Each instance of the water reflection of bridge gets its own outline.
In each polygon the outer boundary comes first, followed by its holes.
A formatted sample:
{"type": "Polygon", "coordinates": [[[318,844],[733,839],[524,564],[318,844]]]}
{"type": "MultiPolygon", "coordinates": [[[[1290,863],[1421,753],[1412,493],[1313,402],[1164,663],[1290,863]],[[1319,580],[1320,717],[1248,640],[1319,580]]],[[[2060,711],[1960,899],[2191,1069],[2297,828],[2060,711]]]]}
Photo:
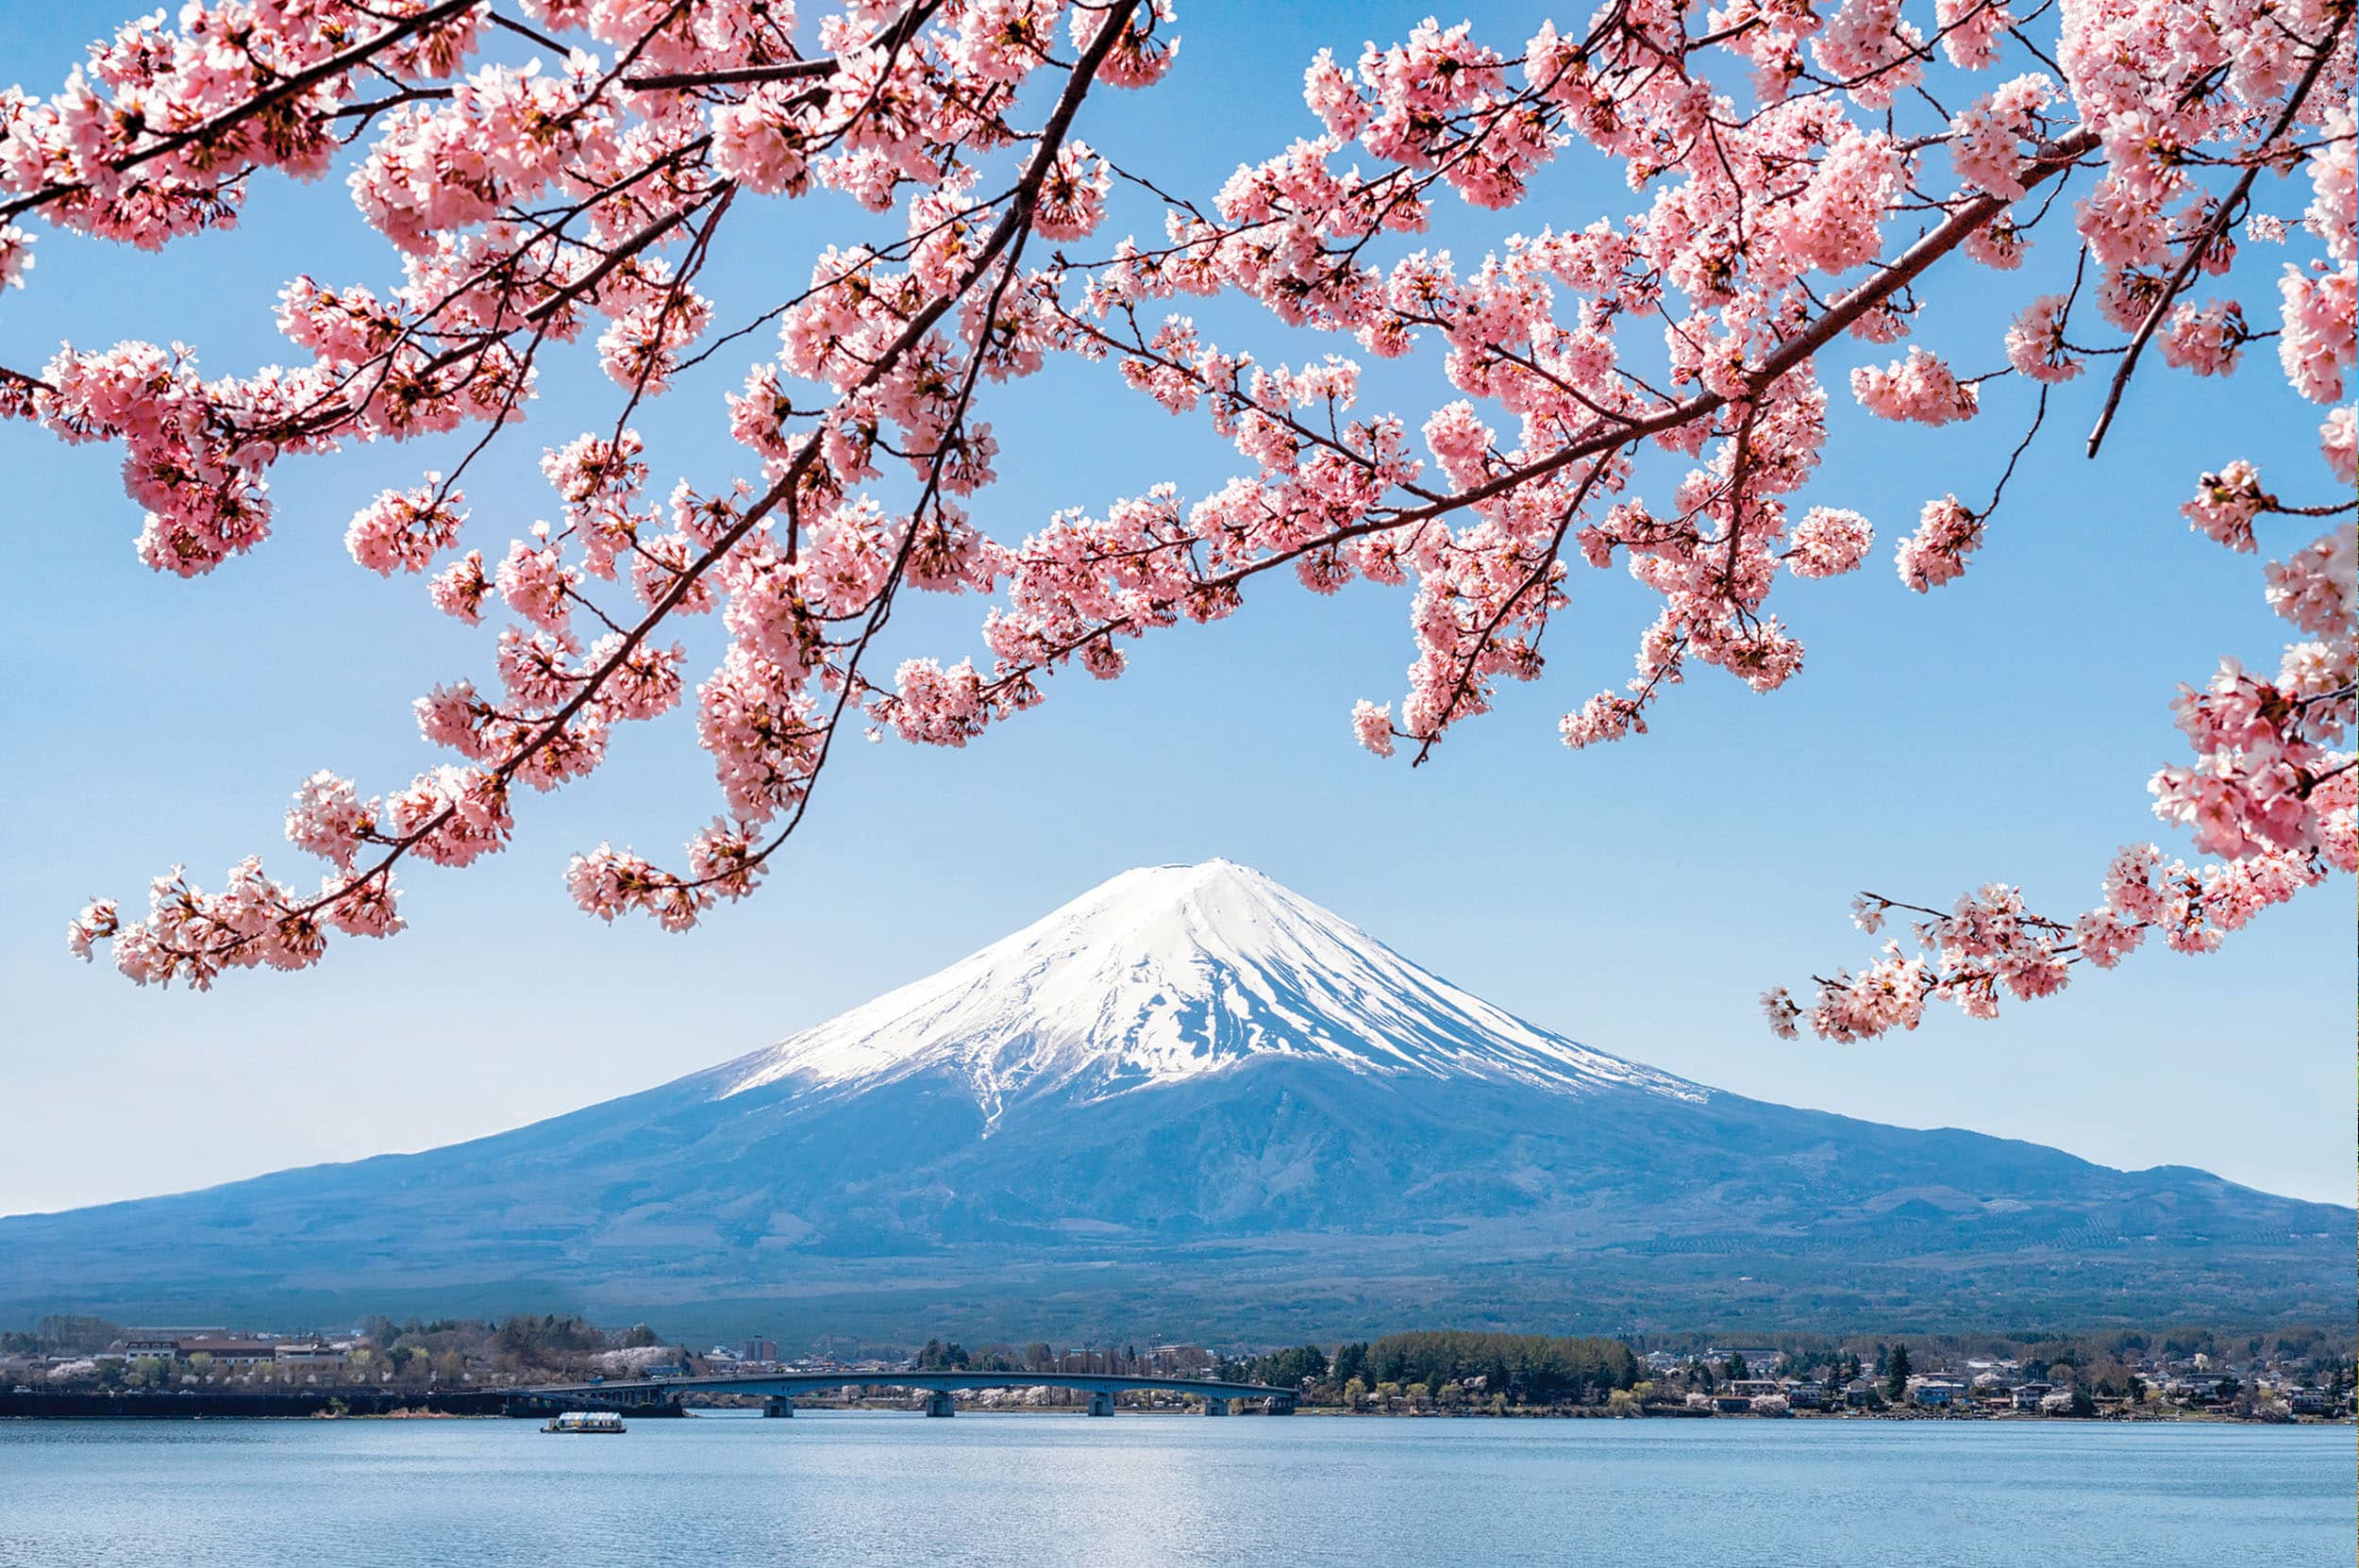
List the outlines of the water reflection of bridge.
{"type": "Polygon", "coordinates": [[[765,1416],[792,1416],[795,1393],[851,1387],[906,1388],[926,1393],[925,1414],[945,1417],[954,1414],[952,1393],[966,1390],[1045,1387],[1087,1392],[1089,1416],[1113,1416],[1117,1393],[1158,1392],[1200,1397],[1208,1415],[1229,1415],[1232,1402],[1258,1402],[1266,1414],[1294,1414],[1297,1391],[1269,1386],[1197,1378],[1073,1373],[957,1371],[827,1371],[719,1375],[547,1385],[518,1391],[549,1409],[640,1409],[680,1404],[686,1395],[699,1393],[762,1395],[765,1416]]]}

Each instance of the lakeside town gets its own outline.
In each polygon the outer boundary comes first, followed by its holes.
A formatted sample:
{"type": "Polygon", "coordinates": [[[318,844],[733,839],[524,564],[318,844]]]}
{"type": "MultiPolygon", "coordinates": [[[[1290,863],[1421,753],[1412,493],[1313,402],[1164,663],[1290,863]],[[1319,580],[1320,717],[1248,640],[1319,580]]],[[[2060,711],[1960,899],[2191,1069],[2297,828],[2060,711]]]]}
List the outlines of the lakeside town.
{"type": "MultiPolygon", "coordinates": [[[[1419,1416],[1578,1415],[1666,1417],[2213,1420],[2291,1423],[2350,1419],[2355,1377],[2351,1347],[2317,1330],[2238,1336],[2203,1329],[2019,1340],[1987,1336],[1691,1343],[1454,1331],[1402,1332],[1369,1341],[1246,1351],[1180,1343],[1118,1345],[996,1344],[972,1349],[936,1337],[916,1349],[823,1340],[798,1354],[761,1335],[695,1352],[644,1326],[601,1329],[576,1316],[540,1315],[490,1320],[368,1318],[341,1332],[276,1333],[257,1327],[120,1326],[94,1318],[51,1317],[30,1331],[0,1331],[0,1411],[10,1414],[332,1413],[499,1413],[502,1394],[564,1379],[644,1383],[767,1374],[846,1374],[844,1389],[801,1401],[817,1408],[892,1405],[896,1373],[1008,1374],[1012,1386],[959,1392],[959,1404],[974,1409],[1058,1409],[1087,1398],[1069,1390],[1021,1384],[1024,1373],[1206,1379],[1298,1391],[1291,1408],[1323,1413],[1419,1416]]],[[[1143,1390],[1122,1396],[1125,1409],[1200,1409],[1196,1396],[1143,1390]]],[[[718,1406],[751,1399],[682,1382],[682,1397],[718,1406]]]]}

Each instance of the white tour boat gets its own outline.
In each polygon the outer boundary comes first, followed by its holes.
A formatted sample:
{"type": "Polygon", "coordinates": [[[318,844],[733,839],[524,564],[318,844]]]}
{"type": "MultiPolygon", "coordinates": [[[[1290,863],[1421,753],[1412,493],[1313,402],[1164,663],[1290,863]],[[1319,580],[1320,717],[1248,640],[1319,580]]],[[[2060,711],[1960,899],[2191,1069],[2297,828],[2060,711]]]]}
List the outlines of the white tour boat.
{"type": "Polygon", "coordinates": [[[566,1411],[554,1416],[542,1430],[549,1433],[624,1433],[627,1428],[620,1414],[610,1411],[566,1411]]]}

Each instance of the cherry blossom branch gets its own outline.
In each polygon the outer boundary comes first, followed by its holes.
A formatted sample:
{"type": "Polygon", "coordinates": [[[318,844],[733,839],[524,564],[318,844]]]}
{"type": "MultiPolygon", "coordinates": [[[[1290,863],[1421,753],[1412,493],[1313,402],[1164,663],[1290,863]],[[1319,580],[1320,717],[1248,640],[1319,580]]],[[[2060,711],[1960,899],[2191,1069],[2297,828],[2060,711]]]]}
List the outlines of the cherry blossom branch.
{"type": "MultiPolygon", "coordinates": [[[[2009,207],[2012,201],[1985,194],[1966,203],[1873,277],[1849,292],[1809,325],[1742,375],[1753,396],[1804,362],[1867,313],[1975,235],[2009,207]]],[[[1729,405],[1729,396],[1708,391],[1651,415],[1627,420],[1614,429],[1585,438],[1435,503],[1395,514],[1394,525],[1430,520],[1502,494],[1578,460],[1693,423],[1729,405]]],[[[2066,169],[2097,146],[2096,133],[2083,126],[2045,145],[2032,157],[2023,183],[2027,191],[2066,169]]]]}
{"type": "Polygon", "coordinates": [[[833,56],[821,58],[698,72],[641,75],[624,77],[624,85],[635,91],[645,92],[763,83],[775,81],[823,78],[833,75],[841,68],[833,56]]]}
{"type": "MultiPolygon", "coordinates": [[[[481,0],[444,0],[392,25],[387,30],[285,77],[243,102],[184,129],[163,135],[156,141],[107,164],[116,174],[124,174],[155,158],[204,142],[217,140],[223,133],[363,63],[396,43],[475,8],[481,0]]],[[[0,223],[16,217],[61,197],[88,190],[86,183],[73,182],[48,186],[0,204],[0,223]]]]}
{"type": "Polygon", "coordinates": [[[2243,175],[2199,235],[2186,245],[2183,256],[2141,322],[2115,373],[2097,421],[2086,442],[2086,456],[2096,458],[2142,353],[2178,295],[2184,290],[2203,258],[2218,241],[2248,198],[2261,170],[2268,160],[2268,149],[2285,135],[2323,74],[2351,19],[2353,10],[2345,5],[2326,40],[2312,49],[2308,66],[2270,128],[2249,154],[2243,175]]]}
{"type": "MultiPolygon", "coordinates": [[[[422,734],[464,758],[380,802],[323,773],[300,790],[287,838],[333,865],[315,900],[242,865],[218,895],[162,878],[144,923],[95,905],[75,929],[135,978],[209,980],[221,965],[312,963],[330,932],[387,934],[399,858],[459,865],[506,843],[513,785],[554,789],[597,767],[617,726],[681,704],[685,651],[657,635],[678,616],[719,612],[728,648],[693,704],[728,814],[692,837],[677,875],[602,845],[567,874],[583,906],[685,926],[716,899],[743,896],[803,822],[852,703],[912,741],[957,746],[1040,701],[1046,671],[1120,675],[1126,639],[1236,611],[1248,580],[1285,568],[1319,595],[1357,580],[1413,589],[1409,694],[1352,711],[1364,745],[1422,759],[1507,676],[1533,676],[1572,564],[1623,565],[1662,600],[1629,681],[1560,722],[1568,746],[1642,732],[1658,698],[1699,664],[1772,691],[1802,665],[1770,587],[1855,571],[1874,534],[1859,512],[1798,503],[1831,439],[1818,357],[1845,335],[1882,344],[1913,335],[1926,281],[1966,263],[2006,270],[2060,207],[2079,234],[2073,292],[2031,299],[2005,337],[2007,371],[1963,376],[1924,342],[1849,378],[1871,415],[1941,425],[1974,417],[1999,374],[2036,381],[2039,404],[1981,511],[1933,497],[1892,560],[1918,592],[1957,578],[2043,425],[2053,387],[2115,355],[2116,392],[2157,331],[2172,366],[2219,375],[2265,337],[2299,392],[2330,409],[2319,441],[2342,494],[2291,507],[2234,460],[2205,475],[2187,520],[2240,551],[2267,514],[2311,515],[2331,532],[2269,567],[2269,602],[2304,629],[2272,677],[2230,664],[2178,705],[2197,762],[2155,776],[2156,807],[2216,860],[2164,876],[2161,909],[2064,927],[1990,895],[1926,921],[1934,946],[1821,983],[1827,1028],[1873,1033],[1911,984],[1985,1009],[2116,955],[2148,927],[2200,944],[2266,890],[2347,868],[2352,692],[2348,617],[2351,254],[2346,72],[2283,18],[2191,0],[2220,54],[2192,66],[2133,15],[1959,0],[1921,32],[1883,0],[1691,20],[1614,0],[1568,36],[1545,24],[1513,49],[1430,22],[1347,68],[1323,52],[1304,75],[1303,101],[1324,128],[1199,198],[1070,135],[1087,84],[1149,85],[1171,60],[1167,3],[1022,8],[850,6],[815,23],[813,54],[759,0],[545,9],[545,31],[470,8],[435,26],[328,0],[315,38],[280,33],[263,13],[207,69],[219,32],[203,5],[101,42],[77,87],[0,109],[0,195],[80,181],[89,199],[49,198],[52,222],[142,244],[234,220],[253,168],[310,175],[367,139],[350,190],[405,263],[394,292],[292,283],[279,313],[297,362],[251,376],[199,377],[191,350],[130,342],[0,375],[0,409],[70,440],[121,441],[149,564],[192,575],[257,544],[271,520],[264,472],[276,458],[480,425],[454,471],[376,497],[353,516],[351,553],[380,573],[428,571],[434,605],[471,623],[502,602],[496,691],[441,686],[417,705],[422,734]],[[1199,408],[1250,465],[1191,505],[1163,484],[1002,543],[967,512],[1005,459],[978,409],[981,382],[1031,375],[1052,353],[1102,361],[1178,415],[1199,408]],[[543,459],[562,508],[492,562],[464,554],[462,477],[531,404],[544,359],[588,332],[619,395],[612,416],[543,459]],[[698,282],[751,202],[828,190],[884,219],[817,256],[806,284],[717,338],[698,282]],[[1440,339],[1448,394],[1412,414],[1362,412],[1360,364],[1335,353],[1289,368],[1142,318],[1149,302],[1230,295],[1389,359],[1440,339]],[[636,411],[754,329],[776,325],[779,350],[728,397],[729,432],[760,467],[708,492],[652,490],[636,411]],[[2235,265],[2225,234],[2264,169],[2307,170],[2317,193],[2300,225],[2327,259],[2284,270],[2284,325],[2176,304],[2196,274],[2235,265]],[[1645,211],[1520,236],[1466,266],[1415,241],[1446,199],[1505,211],[1575,142],[1626,172],[1645,211]],[[909,589],[990,595],[984,667],[916,658],[875,673],[901,592],[909,589]],[[1024,273],[1024,259],[1097,231],[1116,180],[1160,203],[1161,234],[1024,273]],[[118,193],[110,158],[158,158],[153,124],[223,127],[118,193]],[[483,24],[564,58],[467,69],[483,24]],[[2086,349],[2071,327],[2083,276],[2123,347],[2086,349]],[[1665,504],[1635,492],[1649,447],[1689,459],[1665,504]],[[330,68],[367,29],[373,52],[295,91],[282,77],[330,68]],[[981,160],[1005,148],[1015,182],[985,196],[981,160]],[[2238,191],[2215,206],[2195,182],[2234,162],[2238,191]],[[2066,175],[2094,164],[2104,176],[2073,207],[2066,175]],[[905,507],[878,471],[900,463],[916,476],[905,507]]],[[[23,282],[31,237],[0,223],[0,282],[23,282]]],[[[2351,23],[2335,0],[2327,54],[2351,23]]]]}
{"type": "MultiPolygon", "coordinates": [[[[1708,392],[1653,413],[1598,422],[1604,427],[1569,441],[1543,458],[1508,469],[1484,481],[1433,500],[1329,531],[1226,573],[1194,582],[1189,592],[1200,596],[1230,592],[1247,578],[1354,538],[1418,526],[1518,490],[1576,461],[1597,457],[1708,417],[1730,403],[1725,394],[1708,392]]],[[[1815,322],[1742,375],[1752,397],[1774,385],[1877,305],[1909,284],[2006,209],[2011,200],[1986,195],[1966,203],[1872,277],[1843,295],[1815,322]]],[[[2096,145],[2094,134],[2082,127],[2040,148],[2030,160],[2022,182],[2027,192],[2068,167],[2096,145]]],[[[1109,618],[1072,641],[1070,646],[1089,646],[1129,626],[1128,618],[1109,618]]],[[[1009,675],[1029,679],[1046,660],[1034,660],[1016,666],[1009,675]]],[[[1420,760],[1430,750],[1430,737],[1421,737],[1420,760]]]]}
{"type": "MultiPolygon", "coordinates": [[[[465,801],[452,798],[408,830],[392,835],[363,832],[385,849],[370,866],[310,900],[279,904],[265,922],[249,930],[194,919],[201,945],[187,947],[151,937],[142,946],[143,961],[157,965],[164,976],[185,967],[195,983],[207,983],[210,971],[265,942],[314,957],[315,919],[358,897],[385,898],[395,863],[453,827],[469,805],[500,800],[511,779],[561,738],[710,571],[782,504],[789,506],[820,453],[824,431],[813,431],[770,487],[664,588],[636,625],[620,634],[602,661],[583,674],[564,701],[533,721],[528,736],[483,773],[465,801]]],[[[1098,67],[1123,40],[1124,25],[1138,0],[1115,0],[1102,32],[1082,57],[1043,126],[1039,142],[1016,183],[1014,198],[955,285],[928,299],[845,394],[853,397],[878,383],[996,263],[1003,252],[1019,255],[1045,182],[1098,67]]],[[[129,933],[94,909],[81,925],[80,947],[103,935],[122,942],[129,933]]],[[[862,649],[880,625],[889,592],[878,604],[856,647],[862,649]]],[[[1014,265],[1002,267],[986,312],[996,309],[1014,265]]],[[[895,578],[916,532],[914,517],[895,564],[895,578]]],[[[838,698],[838,709],[854,685],[848,671],[838,698]]],[[[196,896],[182,888],[182,902],[194,909],[196,896]]],[[[830,723],[821,739],[821,759],[834,726],[830,723]]]]}
{"type": "MultiPolygon", "coordinates": [[[[841,69],[839,58],[832,57],[701,71],[634,75],[624,77],[624,85],[639,92],[667,91],[831,77],[841,69]]],[[[914,38],[927,20],[939,9],[939,0],[920,0],[905,8],[893,24],[873,39],[872,44],[894,54],[914,38]]]]}

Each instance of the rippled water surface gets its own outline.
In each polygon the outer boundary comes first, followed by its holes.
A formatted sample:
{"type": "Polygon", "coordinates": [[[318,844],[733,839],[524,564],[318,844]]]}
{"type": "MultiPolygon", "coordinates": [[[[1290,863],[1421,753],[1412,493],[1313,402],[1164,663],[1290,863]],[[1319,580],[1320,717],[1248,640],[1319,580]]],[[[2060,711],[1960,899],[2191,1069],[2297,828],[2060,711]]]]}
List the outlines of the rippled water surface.
{"type": "Polygon", "coordinates": [[[0,1423],[0,1563],[80,1568],[125,1564],[248,1568],[447,1565],[1269,1563],[1916,1563],[1999,1565],[2350,1564],[2358,1525],[2353,1429],[1851,1422],[1438,1421],[966,1414],[945,1421],[886,1413],[805,1413],[786,1422],[731,1415],[634,1423],[623,1437],[551,1437],[524,1421],[96,1423],[0,1423]]]}

